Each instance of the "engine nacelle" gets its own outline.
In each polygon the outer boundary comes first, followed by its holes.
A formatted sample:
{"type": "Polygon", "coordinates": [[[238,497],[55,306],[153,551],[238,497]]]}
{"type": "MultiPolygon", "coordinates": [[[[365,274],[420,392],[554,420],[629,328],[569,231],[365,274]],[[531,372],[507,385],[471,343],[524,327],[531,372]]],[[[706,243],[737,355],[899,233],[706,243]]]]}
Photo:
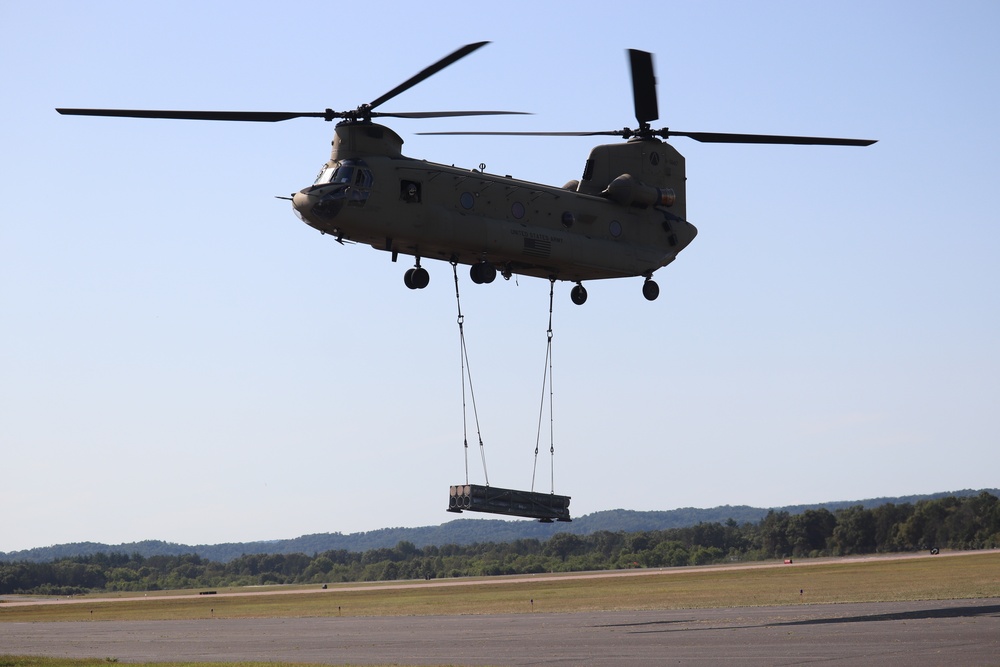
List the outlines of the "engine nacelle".
{"type": "Polygon", "coordinates": [[[672,189],[663,189],[644,184],[630,174],[624,174],[614,179],[601,194],[615,202],[623,205],[644,208],[651,206],[659,206],[670,207],[676,202],[676,196],[672,189]]]}

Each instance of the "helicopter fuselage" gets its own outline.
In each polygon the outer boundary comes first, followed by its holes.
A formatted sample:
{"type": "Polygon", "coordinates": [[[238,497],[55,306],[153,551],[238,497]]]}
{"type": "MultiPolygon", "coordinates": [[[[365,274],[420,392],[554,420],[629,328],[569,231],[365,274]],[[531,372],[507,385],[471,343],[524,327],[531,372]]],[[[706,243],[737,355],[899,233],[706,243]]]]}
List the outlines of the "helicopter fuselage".
{"type": "Polygon", "coordinates": [[[577,282],[569,295],[577,305],[588,299],[582,280],[643,276],[642,293],[647,300],[656,300],[660,287],[651,279],[654,272],[670,263],[697,236],[697,229],[686,220],[685,158],[665,140],[678,136],[709,143],[869,146],[876,140],[800,136],[681,131],[651,127],[658,114],[652,53],[629,49],[636,128],[582,132],[436,132],[428,134],[477,134],[536,136],[617,136],[628,141],[593,147],[581,177],[559,188],[486,173],[484,168],[467,170],[405,157],[401,151],[403,140],[392,130],[371,121],[374,117],[423,118],[522,114],[508,111],[383,112],[376,108],[487,44],[479,41],[459,48],[376,99],[349,111],[270,112],[77,108],[57,108],[58,113],[70,115],[226,121],[276,122],[305,117],[338,120],[331,155],[314,184],[290,196],[294,210],[306,223],[340,242],[360,242],[390,253],[394,262],[401,253],[416,257],[415,266],[405,273],[404,282],[411,290],[426,287],[430,277],[419,261],[430,258],[471,265],[470,276],[475,283],[492,283],[498,272],[507,278],[517,274],[577,282]]]}
{"type": "MultiPolygon", "coordinates": [[[[593,152],[583,180],[556,187],[405,157],[400,152],[402,141],[391,129],[375,124],[342,123],[337,129],[332,156],[313,185],[293,195],[293,209],[307,224],[337,239],[362,243],[393,254],[394,261],[399,254],[428,258],[472,265],[489,264],[507,278],[515,274],[574,281],[650,275],[668,264],[693,240],[698,230],[683,219],[683,159],[670,189],[633,176],[643,170],[641,164],[615,175],[614,184],[591,181],[614,165],[595,164],[593,152]]],[[[653,139],[645,152],[656,149],[653,166],[662,171],[661,159],[677,152],[667,144],[653,139]]]]}

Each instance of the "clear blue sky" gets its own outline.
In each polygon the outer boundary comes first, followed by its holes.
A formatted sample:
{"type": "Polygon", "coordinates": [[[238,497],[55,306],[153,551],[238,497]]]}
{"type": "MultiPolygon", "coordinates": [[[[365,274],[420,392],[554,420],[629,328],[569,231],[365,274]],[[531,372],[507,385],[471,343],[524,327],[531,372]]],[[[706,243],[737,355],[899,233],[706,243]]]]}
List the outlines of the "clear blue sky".
{"type": "MultiPolygon", "coordinates": [[[[739,504],[770,506],[996,486],[1000,483],[1000,229],[997,212],[1000,142],[1000,5],[995,2],[723,2],[433,3],[405,8],[393,3],[135,2],[11,2],[0,2],[2,177],[0,181],[0,443],[3,499],[0,551],[74,541],[220,543],[444,523],[448,485],[464,482],[458,340],[450,266],[432,262],[430,288],[413,293],[401,282],[405,264],[364,246],[342,247],[298,221],[287,202],[273,198],[309,185],[328,155],[333,125],[309,118],[271,125],[62,117],[56,106],[304,111],[351,108],[375,98],[464,43],[494,42],[385,105],[384,110],[507,109],[534,112],[530,117],[393,121],[407,155],[557,185],[578,176],[594,138],[422,137],[415,132],[458,129],[606,130],[634,124],[626,48],[655,52],[662,124],[677,130],[827,135],[879,139],[869,148],[713,145],[673,140],[688,161],[688,217],[701,230],[696,242],[658,276],[660,300],[646,303],[635,280],[592,282],[585,307],[570,304],[568,283],[557,285],[554,340],[556,492],[571,495],[574,516],[612,508],[647,510],[739,504]]],[[[492,484],[520,488],[529,486],[545,348],[547,282],[529,279],[474,286],[462,272],[466,332],[492,484]]],[[[475,455],[471,481],[483,481],[475,455]]]]}

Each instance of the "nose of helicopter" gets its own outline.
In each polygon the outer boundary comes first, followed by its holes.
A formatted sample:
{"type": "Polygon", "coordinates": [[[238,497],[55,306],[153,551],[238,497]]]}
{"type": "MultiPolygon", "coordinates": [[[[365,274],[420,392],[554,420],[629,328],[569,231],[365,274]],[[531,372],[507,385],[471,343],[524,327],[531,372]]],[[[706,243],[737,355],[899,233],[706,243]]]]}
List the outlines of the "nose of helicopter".
{"type": "Polygon", "coordinates": [[[315,185],[306,188],[292,195],[292,205],[297,216],[307,224],[322,231],[327,231],[333,220],[341,210],[345,202],[346,191],[343,186],[315,185]]]}
{"type": "Polygon", "coordinates": [[[305,222],[309,222],[307,215],[311,208],[318,202],[318,198],[310,194],[306,190],[302,190],[292,195],[292,203],[293,209],[298,217],[305,222]]]}

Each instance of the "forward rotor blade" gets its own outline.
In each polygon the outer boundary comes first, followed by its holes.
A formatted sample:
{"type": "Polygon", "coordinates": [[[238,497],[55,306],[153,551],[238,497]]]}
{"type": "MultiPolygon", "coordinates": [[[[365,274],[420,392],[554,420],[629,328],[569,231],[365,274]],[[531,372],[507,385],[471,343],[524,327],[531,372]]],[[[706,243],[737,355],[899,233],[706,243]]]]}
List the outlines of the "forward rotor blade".
{"type": "Polygon", "coordinates": [[[372,112],[371,117],[386,117],[409,118],[413,119],[470,116],[499,115],[533,115],[529,112],[503,111],[441,111],[437,112],[400,112],[396,113],[382,112],[372,112]]]}
{"type": "Polygon", "coordinates": [[[331,112],[258,112],[230,111],[195,111],[173,110],[138,110],[116,109],[86,109],[56,108],[56,112],[65,115],[101,116],[165,119],[176,119],[232,121],[267,122],[276,122],[303,117],[313,117],[326,118],[331,112]]]}
{"type": "Polygon", "coordinates": [[[467,45],[461,48],[418,73],[403,83],[370,103],[368,107],[372,109],[414,86],[490,42],[484,41],[467,45]]]}
{"type": "Polygon", "coordinates": [[[655,133],[661,136],[684,136],[700,142],[713,143],[779,144],[814,145],[869,146],[878,140],[817,137],[723,133],[685,132],[664,129],[655,133]]]}
{"type": "Polygon", "coordinates": [[[636,119],[641,126],[658,118],[658,110],[656,90],[656,82],[651,53],[630,49],[629,54],[636,119]]]}

